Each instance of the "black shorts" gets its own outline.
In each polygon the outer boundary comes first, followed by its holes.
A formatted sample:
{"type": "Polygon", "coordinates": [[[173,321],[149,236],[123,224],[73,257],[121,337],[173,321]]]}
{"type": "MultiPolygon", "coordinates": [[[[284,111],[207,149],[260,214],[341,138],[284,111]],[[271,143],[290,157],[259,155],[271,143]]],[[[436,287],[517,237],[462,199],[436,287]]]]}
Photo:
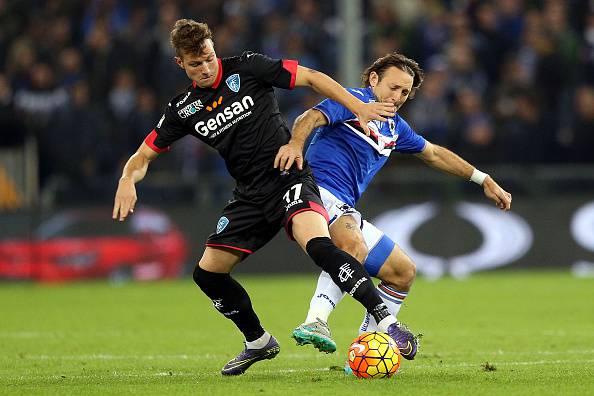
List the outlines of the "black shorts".
{"type": "Polygon", "coordinates": [[[328,222],[328,215],[321,200],[318,188],[311,173],[292,177],[276,191],[270,194],[266,200],[261,203],[256,203],[243,199],[234,199],[225,207],[213,233],[208,237],[206,245],[213,247],[223,247],[244,252],[250,254],[258,250],[271,240],[284,225],[288,238],[293,239],[291,228],[291,220],[296,214],[306,211],[314,211],[323,215],[328,222]]]}

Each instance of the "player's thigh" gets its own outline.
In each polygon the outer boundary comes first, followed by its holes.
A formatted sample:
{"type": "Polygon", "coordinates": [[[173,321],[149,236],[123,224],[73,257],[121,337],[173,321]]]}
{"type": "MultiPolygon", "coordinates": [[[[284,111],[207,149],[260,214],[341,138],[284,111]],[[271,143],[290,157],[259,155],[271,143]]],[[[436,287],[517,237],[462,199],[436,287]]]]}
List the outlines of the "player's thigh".
{"type": "Polygon", "coordinates": [[[305,250],[307,244],[312,238],[319,237],[330,237],[328,226],[328,215],[323,205],[317,185],[311,175],[297,177],[292,183],[288,183],[280,192],[275,203],[274,209],[275,213],[282,213],[282,222],[289,238],[297,241],[301,247],[305,250]]]}
{"type": "Polygon", "coordinates": [[[356,217],[346,214],[337,218],[330,226],[330,235],[332,240],[337,247],[355,257],[359,262],[363,263],[368,254],[368,250],[360,227],[360,222],[356,217]]]}
{"type": "Polygon", "coordinates": [[[292,217],[291,222],[291,235],[302,248],[305,251],[308,242],[312,239],[318,237],[330,237],[326,220],[321,214],[311,210],[307,210],[299,213],[292,217]]]}
{"type": "Polygon", "coordinates": [[[393,248],[389,255],[380,268],[377,274],[378,278],[387,283],[403,288],[409,288],[416,276],[416,267],[412,259],[397,245],[395,243],[393,248]]]}
{"type": "Polygon", "coordinates": [[[243,252],[220,247],[213,247],[207,246],[198,264],[203,270],[218,273],[230,273],[233,269],[243,258],[245,254],[243,252]]]}

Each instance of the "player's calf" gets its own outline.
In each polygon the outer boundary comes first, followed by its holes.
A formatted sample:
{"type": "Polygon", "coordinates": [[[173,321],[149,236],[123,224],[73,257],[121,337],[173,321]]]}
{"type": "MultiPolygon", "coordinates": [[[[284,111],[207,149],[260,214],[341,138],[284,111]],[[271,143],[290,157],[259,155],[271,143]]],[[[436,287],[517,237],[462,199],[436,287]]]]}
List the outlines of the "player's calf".
{"type": "Polygon", "coordinates": [[[410,257],[403,252],[399,247],[395,246],[379,269],[377,276],[383,283],[398,291],[405,292],[409,291],[416,277],[416,266],[410,257]]]}
{"type": "Polygon", "coordinates": [[[214,308],[228,319],[232,320],[245,337],[248,342],[254,341],[260,337],[265,333],[255,312],[252,306],[250,297],[242,286],[228,274],[224,273],[216,273],[204,270],[200,266],[196,266],[193,274],[193,278],[196,283],[207,296],[212,300],[214,308]]]}
{"type": "Polygon", "coordinates": [[[316,264],[322,268],[330,275],[332,279],[341,290],[351,295],[367,309],[377,321],[379,326],[387,328],[387,326],[395,321],[394,316],[389,313],[387,308],[380,297],[369,275],[363,266],[358,262],[353,257],[336,247],[328,237],[314,237],[307,242],[306,251],[316,264]]]}

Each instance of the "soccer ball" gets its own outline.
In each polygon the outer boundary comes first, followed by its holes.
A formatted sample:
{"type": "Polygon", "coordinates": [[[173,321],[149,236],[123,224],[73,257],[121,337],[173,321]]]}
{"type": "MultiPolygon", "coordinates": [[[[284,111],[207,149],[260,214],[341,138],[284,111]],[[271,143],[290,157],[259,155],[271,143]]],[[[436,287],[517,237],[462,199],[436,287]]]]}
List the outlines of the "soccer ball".
{"type": "Polygon", "coordinates": [[[398,348],[395,342],[388,334],[379,332],[364,332],[354,340],[348,350],[348,363],[354,375],[360,378],[380,378],[391,377],[398,369],[400,365],[401,356],[398,348]]]}

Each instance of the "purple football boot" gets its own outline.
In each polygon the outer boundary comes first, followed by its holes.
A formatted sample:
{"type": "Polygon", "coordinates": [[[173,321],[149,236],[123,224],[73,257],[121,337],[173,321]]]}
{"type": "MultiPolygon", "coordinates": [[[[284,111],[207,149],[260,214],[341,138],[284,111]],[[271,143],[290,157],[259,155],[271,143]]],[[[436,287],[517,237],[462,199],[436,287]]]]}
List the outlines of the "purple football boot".
{"type": "Polygon", "coordinates": [[[402,323],[397,322],[390,325],[387,330],[387,334],[395,341],[400,351],[402,357],[408,360],[413,360],[417,352],[419,344],[419,337],[412,334],[412,332],[402,323]]]}
{"type": "Polygon", "coordinates": [[[280,347],[276,339],[272,335],[266,346],[260,349],[248,349],[247,347],[235,358],[229,361],[223,368],[221,372],[224,375],[238,375],[242,374],[253,364],[261,360],[268,359],[273,359],[280,351],[280,347]]]}

